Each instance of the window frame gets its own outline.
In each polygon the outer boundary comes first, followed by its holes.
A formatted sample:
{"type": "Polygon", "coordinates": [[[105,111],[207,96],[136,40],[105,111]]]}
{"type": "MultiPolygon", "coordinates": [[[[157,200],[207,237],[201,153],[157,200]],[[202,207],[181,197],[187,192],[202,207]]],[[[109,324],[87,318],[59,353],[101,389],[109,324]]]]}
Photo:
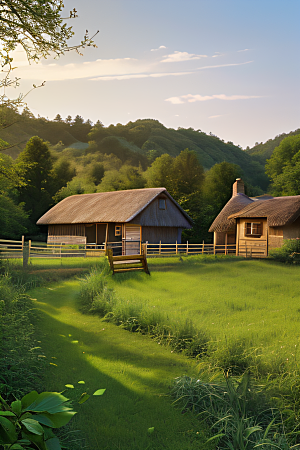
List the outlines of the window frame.
{"type": "Polygon", "coordinates": [[[167,208],[166,199],[164,198],[159,198],[158,201],[158,209],[161,210],[166,210],[167,208]],[[165,207],[161,207],[162,202],[161,204],[162,201],[164,206],[165,207]]]}
{"type": "Polygon", "coordinates": [[[115,225],[115,237],[118,236],[122,236],[122,225],[115,225]]]}
{"type": "Polygon", "coordinates": [[[244,225],[244,236],[247,237],[247,236],[254,237],[261,237],[263,234],[263,222],[259,221],[261,222],[245,222],[244,225]]]}

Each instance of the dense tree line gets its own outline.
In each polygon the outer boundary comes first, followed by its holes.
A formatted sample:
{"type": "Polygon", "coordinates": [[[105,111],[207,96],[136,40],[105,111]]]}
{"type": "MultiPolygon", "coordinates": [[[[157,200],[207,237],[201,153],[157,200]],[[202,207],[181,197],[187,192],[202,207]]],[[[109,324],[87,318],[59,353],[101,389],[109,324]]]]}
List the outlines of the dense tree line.
{"type": "MultiPolygon", "coordinates": [[[[300,192],[298,185],[300,169],[300,153],[299,135],[290,136],[281,142],[266,165],[267,175],[264,174],[264,167],[247,155],[245,160],[241,157],[247,154],[231,143],[226,144],[214,136],[190,129],[169,130],[156,120],[140,120],[123,125],[119,124],[106,127],[99,121],[94,125],[80,116],[62,118],[58,113],[54,121],[34,117],[26,107],[21,115],[12,108],[2,109],[1,124],[15,123],[19,130],[24,128],[40,132],[42,137],[36,135],[27,140],[26,146],[15,159],[8,155],[10,149],[0,152],[0,200],[3,213],[0,218],[1,236],[15,238],[25,233],[36,234],[38,230],[35,224],[38,218],[56,203],[70,195],[149,187],[165,187],[194,220],[194,228],[185,235],[191,241],[210,240],[211,236],[207,231],[212,221],[231,196],[232,184],[238,176],[244,178],[248,195],[259,195],[266,192],[268,176],[272,183],[270,189],[277,195],[293,195],[300,192]],[[248,165],[246,173],[242,162],[248,165]],[[204,164],[201,158],[205,152],[204,164]]],[[[4,148],[10,147],[9,139],[3,135],[4,148]]]]}

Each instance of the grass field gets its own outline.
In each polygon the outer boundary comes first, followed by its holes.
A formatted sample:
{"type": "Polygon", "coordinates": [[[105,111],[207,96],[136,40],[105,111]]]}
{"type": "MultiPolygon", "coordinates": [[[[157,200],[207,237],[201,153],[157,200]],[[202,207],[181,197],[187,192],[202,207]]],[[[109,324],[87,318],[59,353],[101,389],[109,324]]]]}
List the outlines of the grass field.
{"type": "Polygon", "coordinates": [[[103,322],[99,317],[82,315],[78,311],[78,303],[79,281],[70,280],[29,291],[34,303],[41,313],[38,325],[40,332],[39,340],[47,365],[44,381],[47,390],[62,391],[66,383],[78,386],[78,381],[85,381],[84,389],[91,393],[100,388],[105,388],[107,392],[101,397],[93,397],[80,407],[78,416],[74,419],[74,428],[82,430],[86,438],[86,444],[90,450],[111,450],[115,449],[130,450],[158,450],[162,449],[179,450],[207,449],[212,448],[204,445],[206,438],[198,421],[191,413],[182,414],[180,410],[172,407],[172,399],[168,396],[169,388],[175,377],[185,374],[196,377],[195,363],[181,355],[171,353],[167,348],[159,346],[148,338],[139,334],[131,334],[111,324],[103,322]],[[154,427],[154,431],[150,434],[147,429],[154,427]]]}
{"type": "Polygon", "coordinates": [[[257,365],[263,373],[285,372],[298,368],[298,348],[300,344],[300,280],[300,268],[296,266],[287,266],[266,260],[241,260],[233,258],[204,258],[196,256],[187,258],[149,259],[150,277],[142,273],[120,274],[108,278],[108,283],[115,291],[119,304],[130,306],[133,311],[142,309],[143,313],[158,310],[170,324],[190,318],[197,329],[203,330],[207,335],[210,342],[210,351],[220,352],[219,358],[226,358],[226,349],[234,348],[240,359],[244,350],[251,354],[257,365]]]}
{"type": "MultiPolygon", "coordinates": [[[[25,275],[30,279],[40,274],[45,281],[61,280],[77,273],[86,281],[65,281],[32,289],[31,294],[41,314],[39,323],[41,347],[45,354],[48,367],[44,381],[48,390],[62,390],[65,384],[75,384],[84,379],[89,393],[101,387],[107,390],[101,398],[92,398],[82,406],[73,424],[87,435],[88,449],[156,450],[165,449],[206,449],[203,427],[191,413],[182,414],[172,406],[168,393],[175,377],[186,375],[196,378],[203,375],[203,370],[227,369],[234,367],[240,375],[249,367],[256,380],[271,382],[269,391],[274,398],[283,398],[277,404],[287,410],[293,427],[299,416],[299,384],[298,349],[300,339],[299,322],[300,318],[299,267],[283,265],[266,260],[242,260],[237,258],[190,256],[191,257],[149,258],[150,276],[140,272],[113,275],[104,271],[104,279],[107,287],[113,290],[112,315],[132,324],[135,320],[146,323],[156,321],[171,330],[183,328],[187,322],[206,337],[207,345],[205,354],[195,360],[174,352],[171,346],[164,346],[138,333],[130,333],[96,315],[85,315],[79,312],[79,294],[83,285],[88,285],[93,278],[86,272],[95,264],[95,260],[55,261],[39,261],[28,268],[25,275]],[[148,429],[153,427],[155,432],[149,434],[148,429]]],[[[103,268],[103,258],[97,266],[103,268]]]]}

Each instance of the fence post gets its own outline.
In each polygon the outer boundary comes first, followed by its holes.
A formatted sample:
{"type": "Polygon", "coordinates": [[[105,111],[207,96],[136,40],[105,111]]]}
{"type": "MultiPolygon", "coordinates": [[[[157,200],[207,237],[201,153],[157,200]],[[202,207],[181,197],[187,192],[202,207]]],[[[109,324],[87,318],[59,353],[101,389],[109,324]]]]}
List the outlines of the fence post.
{"type": "Polygon", "coordinates": [[[29,241],[29,245],[27,246],[24,241],[24,243],[22,248],[23,258],[23,268],[27,267],[28,265],[28,260],[30,256],[30,245],[31,241],[29,241]]]}
{"type": "Polygon", "coordinates": [[[227,232],[225,235],[225,255],[227,255],[227,232]]]}
{"type": "Polygon", "coordinates": [[[161,241],[160,239],[159,248],[159,256],[161,253],[161,241]]]}
{"type": "Polygon", "coordinates": [[[216,252],[216,245],[214,242],[213,247],[213,253],[215,256],[216,252]]]}
{"type": "Polygon", "coordinates": [[[145,244],[145,255],[147,258],[147,251],[148,241],[146,241],[145,244]]]}
{"type": "Polygon", "coordinates": [[[186,251],[187,256],[188,254],[188,242],[187,240],[186,251]]]}
{"type": "Polygon", "coordinates": [[[23,234],[22,237],[22,252],[23,250],[25,242],[25,239],[23,234]]]}
{"type": "Polygon", "coordinates": [[[178,244],[176,239],[176,256],[178,253],[178,244]]]}
{"type": "Polygon", "coordinates": [[[203,239],[202,246],[202,254],[204,254],[204,244],[205,246],[204,241],[203,239]]]}

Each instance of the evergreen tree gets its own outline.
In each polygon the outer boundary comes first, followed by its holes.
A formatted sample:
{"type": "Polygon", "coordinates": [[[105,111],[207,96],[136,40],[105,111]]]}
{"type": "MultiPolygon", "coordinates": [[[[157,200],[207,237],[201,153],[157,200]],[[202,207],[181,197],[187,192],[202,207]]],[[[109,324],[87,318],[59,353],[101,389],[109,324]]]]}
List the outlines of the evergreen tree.
{"type": "Polygon", "coordinates": [[[51,202],[51,182],[52,158],[47,144],[42,139],[37,136],[33,136],[28,142],[25,148],[18,158],[17,162],[25,183],[25,185],[18,188],[20,202],[24,202],[26,211],[27,211],[32,222],[35,223],[42,214],[44,214],[49,207],[51,202]]]}

